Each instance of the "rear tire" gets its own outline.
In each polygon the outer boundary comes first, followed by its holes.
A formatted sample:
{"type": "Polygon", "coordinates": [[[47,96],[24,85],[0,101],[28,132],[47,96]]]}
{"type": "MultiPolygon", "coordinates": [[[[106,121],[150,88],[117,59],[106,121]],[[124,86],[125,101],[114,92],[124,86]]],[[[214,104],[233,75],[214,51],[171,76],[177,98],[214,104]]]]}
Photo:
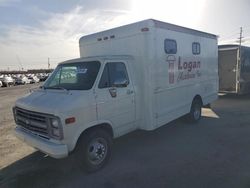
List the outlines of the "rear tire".
{"type": "Polygon", "coordinates": [[[192,103],[192,104],[189,114],[187,116],[187,120],[192,123],[196,123],[200,120],[201,116],[201,112],[202,104],[201,100],[197,99],[194,99],[192,103]]]}
{"type": "Polygon", "coordinates": [[[81,136],[76,147],[75,155],[77,159],[77,162],[79,162],[81,167],[87,172],[91,173],[97,171],[103,167],[109,160],[111,155],[112,141],[111,135],[106,131],[102,129],[94,129],[89,131],[88,131],[81,136]]]}

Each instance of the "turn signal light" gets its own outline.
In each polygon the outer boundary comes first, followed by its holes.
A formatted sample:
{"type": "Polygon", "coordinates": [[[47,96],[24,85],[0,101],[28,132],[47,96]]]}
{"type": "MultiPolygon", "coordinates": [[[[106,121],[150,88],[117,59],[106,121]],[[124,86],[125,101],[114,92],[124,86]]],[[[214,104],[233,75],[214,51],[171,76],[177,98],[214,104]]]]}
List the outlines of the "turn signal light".
{"type": "Polygon", "coordinates": [[[70,124],[75,122],[76,121],[75,117],[71,117],[66,119],[65,120],[65,124],[70,124]]]}

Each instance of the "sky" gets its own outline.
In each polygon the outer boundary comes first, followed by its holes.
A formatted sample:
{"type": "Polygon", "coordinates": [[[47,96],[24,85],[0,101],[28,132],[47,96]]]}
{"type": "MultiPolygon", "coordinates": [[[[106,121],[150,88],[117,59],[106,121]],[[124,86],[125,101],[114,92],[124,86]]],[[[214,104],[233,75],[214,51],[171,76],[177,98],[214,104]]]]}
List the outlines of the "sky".
{"type": "Polygon", "coordinates": [[[243,45],[250,46],[250,0],[149,0],[66,0],[0,0],[0,70],[22,70],[42,68],[48,68],[48,61],[52,69],[60,62],[69,59],[79,57],[78,41],[82,36],[119,26],[151,18],[219,35],[219,44],[236,43],[239,36],[241,26],[243,29],[243,45]]]}

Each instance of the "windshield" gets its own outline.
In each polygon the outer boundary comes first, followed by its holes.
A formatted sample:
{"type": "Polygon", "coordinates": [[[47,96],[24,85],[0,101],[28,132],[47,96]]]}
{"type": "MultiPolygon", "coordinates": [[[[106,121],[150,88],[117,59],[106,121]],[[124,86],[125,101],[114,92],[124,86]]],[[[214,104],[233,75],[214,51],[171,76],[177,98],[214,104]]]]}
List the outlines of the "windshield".
{"type": "Polygon", "coordinates": [[[43,86],[46,89],[56,89],[77,90],[87,90],[91,89],[96,79],[100,66],[100,62],[94,61],[90,62],[82,62],[63,64],[57,66],[57,67],[49,78],[45,83],[43,86]]]}

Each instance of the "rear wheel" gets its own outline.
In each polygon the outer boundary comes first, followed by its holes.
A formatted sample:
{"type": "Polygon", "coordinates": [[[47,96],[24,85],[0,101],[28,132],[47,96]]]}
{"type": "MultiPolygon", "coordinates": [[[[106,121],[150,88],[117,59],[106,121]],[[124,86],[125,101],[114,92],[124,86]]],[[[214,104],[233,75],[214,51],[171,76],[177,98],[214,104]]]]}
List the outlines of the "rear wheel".
{"type": "Polygon", "coordinates": [[[111,154],[112,140],[111,135],[106,131],[102,129],[95,129],[88,131],[82,135],[79,141],[76,150],[76,156],[78,161],[84,169],[85,171],[90,172],[94,172],[102,168],[107,162],[110,158],[111,154]]]}
{"type": "Polygon", "coordinates": [[[201,117],[201,113],[202,103],[200,99],[194,99],[192,103],[192,104],[189,114],[187,116],[189,122],[195,123],[199,121],[201,117]]]}

